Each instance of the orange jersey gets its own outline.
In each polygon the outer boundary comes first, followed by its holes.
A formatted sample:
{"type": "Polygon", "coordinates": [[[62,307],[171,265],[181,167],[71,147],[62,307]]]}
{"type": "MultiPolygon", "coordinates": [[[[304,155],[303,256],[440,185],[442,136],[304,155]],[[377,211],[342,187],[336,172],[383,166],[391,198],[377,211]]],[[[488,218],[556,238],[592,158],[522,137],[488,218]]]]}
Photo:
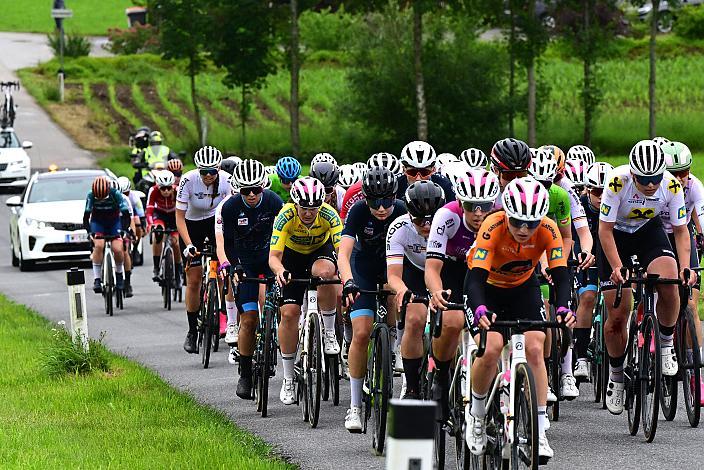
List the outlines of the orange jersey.
{"type": "Polygon", "coordinates": [[[481,225],[475,244],[467,255],[467,261],[470,269],[476,267],[489,271],[488,283],[497,287],[506,288],[519,286],[530,278],[542,254],[547,251],[549,268],[554,268],[560,266],[566,266],[566,259],[563,253],[562,237],[555,222],[545,216],[539,227],[530,239],[525,244],[520,244],[514,240],[508,229],[508,221],[504,211],[499,211],[487,217],[481,225]]]}

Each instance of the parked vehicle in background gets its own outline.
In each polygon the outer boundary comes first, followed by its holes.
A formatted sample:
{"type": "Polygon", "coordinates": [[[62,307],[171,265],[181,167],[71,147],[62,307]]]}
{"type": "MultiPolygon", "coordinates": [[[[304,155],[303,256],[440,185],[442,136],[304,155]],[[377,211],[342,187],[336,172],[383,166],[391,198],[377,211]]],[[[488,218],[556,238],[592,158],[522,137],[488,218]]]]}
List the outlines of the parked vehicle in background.
{"type": "Polygon", "coordinates": [[[0,187],[5,186],[15,186],[19,187],[26,186],[29,180],[31,163],[26,151],[33,146],[32,142],[28,141],[21,142],[12,127],[0,129],[0,187]]]}
{"type": "MultiPolygon", "coordinates": [[[[677,4],[671,6],[667,1],[661,1],[658,8],[658,13],[657,28],[660,33],[667,33],[671,32],[677,17],[677,10],[682,7],[687,6],[695,6],[703,4],[704,0],[680,0],[677,4]]],[[[647,21],[653,8],[652,2],[648,2],[637,9],[638,18],[642,21],[647,21]]]]}

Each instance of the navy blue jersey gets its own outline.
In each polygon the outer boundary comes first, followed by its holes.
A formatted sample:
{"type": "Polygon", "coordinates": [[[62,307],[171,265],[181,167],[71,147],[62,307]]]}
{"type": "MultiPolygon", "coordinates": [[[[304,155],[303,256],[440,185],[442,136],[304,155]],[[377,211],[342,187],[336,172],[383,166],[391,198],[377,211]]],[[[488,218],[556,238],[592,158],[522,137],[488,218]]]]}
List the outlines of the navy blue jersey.
{"type": "Polygon", "coordinates": [[[269,247],[274,220],[283,206],[283,202],[279,196],[271,191],[265,190],[258,205],[254,207],[250,207],[239,194],[234,194],[219,205],[216,211],[215,220],[215,232],[223,234],[226,250],[236,253],[241,263],[259,263],[268,259],[269,247]]]}
{"type": "MultiPolygon", "coordinates": [[[[447,203],[455,200],[455,195],[453,186],[449,179],[442,175],[434,172],[430,177],[430,181],[431,181],[439,185],[443,190],[445,194],[445,202],[447,203]]],[[[397,198],[403,200],[406,191],[409,185],[407,177],[403,175],[398,178],[398,183],[397,198]]]]}
{"type": "Polygon", "coordinates": [[[370,256],[384,264],[385,256],[385,251],[386,235],[389,227],[394,220],[400,216],[406,213],[405,205],[401,200],[395,200],[393,211],[389,217],[382,221],[373,216],[365,201],[358,201],[353,205],[348,214],[342,233],[343,237],[347,236],[355,239],[355,251],[363,252],[365,256],[370,256]]]}

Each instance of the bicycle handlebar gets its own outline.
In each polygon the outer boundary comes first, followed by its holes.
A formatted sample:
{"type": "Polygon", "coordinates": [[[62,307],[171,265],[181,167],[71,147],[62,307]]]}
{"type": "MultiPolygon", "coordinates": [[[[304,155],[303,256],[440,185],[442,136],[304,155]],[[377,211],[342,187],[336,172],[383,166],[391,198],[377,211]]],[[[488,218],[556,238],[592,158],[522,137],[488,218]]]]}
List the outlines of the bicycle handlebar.
{"type": "MultiPolygon", "coordinates": [[[[659,284],[671,284],[682,285],[681,279],[661,278],[659,274],[651,273],[646,273],[644,277],[640,272],[636,276],[624,280],[622,284],[617,285],[617,292],[614,301],[613,308],[618,308],[622,300],[622,294],[623,286],[627,284],[647,285],[651,286],[659,284]]],[[[620,270],[622,277],[627,277],[628,271],[625,267],[621,267],[620,270]]],[[[689,277],[690,268],[685,268],[686,276],[689,277]]]]}
{"type": "Polygon", "coordinates": [[[316,287],[322,285],[328,285],[339,284],[341,283],[340,279],[325,279],[318,277],[312,277],[310,278],[297,278],[299,279],[292,278],[288,280],[288,283],[301,284],[306,284],[312,287],[316,287]]]}
{"type": "Polygon", "coordinates": [[[397,324],[397,329],[404,329],[405,325],[405,318],[407,307],[409,303],[422,303],[428,306],[429,300],[427,296],[415,296],[412,291],[408,290],[404,294],[401,305],[399,314],[399,318],[397,324]]]}
{"type": "Polygon", "coordinates": [[[498,320],[492,323],[489,329],[480,328],[480,339],[477,351],[476,352],[476,357],[481,357],[484,355],[486,348],[487,335],[488,331],[497,328],[508,328],[523,332],[533,328],[560,328],[565,332],[569,331],[565,323],[563,322],[536,320],[518,320],[506,321],[498,320]]]}

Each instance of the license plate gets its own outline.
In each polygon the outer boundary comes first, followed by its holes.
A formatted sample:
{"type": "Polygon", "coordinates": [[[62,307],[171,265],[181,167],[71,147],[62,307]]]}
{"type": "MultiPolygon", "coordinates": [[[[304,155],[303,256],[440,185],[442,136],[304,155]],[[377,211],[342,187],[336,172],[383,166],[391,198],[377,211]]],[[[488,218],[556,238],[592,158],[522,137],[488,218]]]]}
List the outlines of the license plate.
{"type": "Polygon", "coordinates": [[[66,242],[69,243],[77,243],[84,242],[88,241],[88,234],[86,233],[80,233],[76,234],[67,234],[66,237],[66,242]]]}

